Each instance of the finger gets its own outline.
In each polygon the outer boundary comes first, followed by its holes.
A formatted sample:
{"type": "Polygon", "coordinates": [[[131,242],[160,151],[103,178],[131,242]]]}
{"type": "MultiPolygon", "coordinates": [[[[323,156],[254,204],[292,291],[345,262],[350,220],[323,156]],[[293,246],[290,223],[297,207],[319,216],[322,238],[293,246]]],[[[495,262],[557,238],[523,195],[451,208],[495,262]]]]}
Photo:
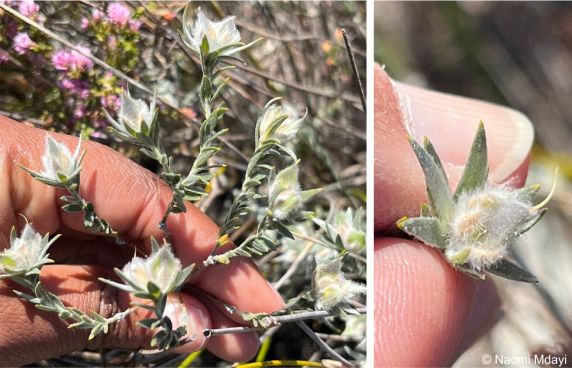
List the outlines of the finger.
{"type": "Polygon", "coordinates": [[[391,81],[379,65],[375,65],[375,131],[374,192],[376,204],[374,213],[376,230],[384,230],[392,227],[396,220],[405,215],[410,216],[418,214],[420,204],[427,201],[424,177],[419,164],[406,138],[408,134],[420,142],[425,135],[430,139],[443,162],[444,167],[449,177],[452,188],[456,186],[468,157],[469,151],[479,122],[483,121],[486,128],[490,171],[490,179],[494,182],[501,183],[511,178],[511,184],[515,186],[522,185],[525,179],[529,153],[533,139],[533,131],[531,123],[523,114],[504,107],[476,100],[420,89],[391,81]]]}
{"type": "Polygon", "coordinates": [[[479,288],[477,293],[475,306],[467,323],[467,327],[454,355],[454,359],[458,358],[482,336],[486,333],[499,321],[503,314],[502,310],[500,309],[501,301],[493,281],[490,278],[485,281],[478,283],[479,288]]]}
{"type": "Polygon", "coordinates": [[[284,307],[284,303],[280,295],[264,278],[260,277],[259,272],[249,259],[241,262],[236,262],[225,265],[214,265],[207,268],[194,280],[194,284],[205,291],[228,303],[232,300],[232,305],[242,312],[265,313],[278,310],[284,307]],[[265,291],[261,298],[260,291],[265,291]]]}
{"type": "Polygon", "coordinates": [[[376,240],[374,257],[376,282],[374,286],[375,309],[374,318],[375,323],[374,350],[375,366],[444,366],[451,362],[458,346],[466,331],[467,320],[471,317],[479,284],[474,280],[449,266],[439,252],[419,243],[395,238],[382,238],[376,240]]]}
{"type": "MultiPolygon", "coordinates": [[[[112,227],[128,238],[139,240],[144,240],[152,236],[159,238],[164,234],[157,227],[172,196],[170,189],[156,176],[108,147],[89,141],[83,144],[86,153],[82,166],[80,193],[89,201],[93,201],[98,216],[107,220],[112,227]]],[[[7,243],[10,228],[17,221],[23,222],[14,215],[21,212],[32,222],[41,233],[57,231],[62,225],[74,231],[86,232],[80,215],[64,213],[58,206],[57,199],[62,193],[33,179],[23,170],[15,165],[20,164],[37,171],[42,170],[41,158],[44,149],[45,131],[19,124],[0,116],[0,129],[6,138],[2,142],[0,155],[4,156],[0,171],[0,179],[8,183],[0,187],[0,206],[9,206],[0,210],[8,216],[0,218],[0,229],[7,243]]],[[[239,258],[234,260],[229,268],[216,268],[225,275],[216,279],[220,282],[214,286],[206,281],[200,282],[215,296],[240,308],[252,306],[252,296],[241,291],[245,288],[255,290],[258,299],[268,301],[262,304],[268,313],[282,307],[283,303],[252,263],[239,258]]],[[[186,204],[187,213],[170,216],[167,223],[176,253],[184,265],[201,262],[210,254],[216,242],[218,231],[217,225],[192,204],[186,204]]],[[[75,149],[79,139],[50,132],[58,140],[75,149]]],[[[217,272],[208,272],[209,277],[216,277],[217,272]]]]}
{"type": "MultiPolygon", "coordinates": [[[[149,311],[139,309],[117,324],[113,324],[107,334],[98,336],[93,341],[88,341],[89,330],[69,329],[54,313],[39,311],[30,303],[21,301],[11,292],[15,285],[9,281],[3,280],[0,284],[0,308],[1,312],[0,345],[0,366],[18,366],[84,349],[96,349],[106,347],[133,349],[149,348],[153,332],[139,327],[137,321],[151,316],[149,311]]],[[[45,266],[42,270],[42,282],[46,288],[60,297],[64,304],[78,308],[85,312],[94,311],[108,317],[116,312],[126,310],[134,300],[129,294],[95,281],[98,275],[108,277],[111,270],[85,266],[58,266],[45,266]]],[[[180,297],[170,298],[165,309],[166,313],[171,319],[175,328],[184,324],[187,328],[188,336],[195,336],[194,340],[183,347],[189,352],[201,349],[205,342],[202,330],[210,327],[210,317],[204,305],[191,295],[180,294],[180,297]]]]}
{"type": "MultiPolygon", "coordinates": [[[[257,352],[260,344],[258,335],[255,333],[242,333],[238,334],[226,334],[207,338],[206,348],[211,352],[224,360],[234,362],[242,362],[247,361],[253,358],[257,352]]],[[[241,325],[233,321],[226,316],[215,306],[207,300],[202,301],[208,306],[211,313],[212,324],[213,328],[224,328],[240,326],[241,325]]]]}

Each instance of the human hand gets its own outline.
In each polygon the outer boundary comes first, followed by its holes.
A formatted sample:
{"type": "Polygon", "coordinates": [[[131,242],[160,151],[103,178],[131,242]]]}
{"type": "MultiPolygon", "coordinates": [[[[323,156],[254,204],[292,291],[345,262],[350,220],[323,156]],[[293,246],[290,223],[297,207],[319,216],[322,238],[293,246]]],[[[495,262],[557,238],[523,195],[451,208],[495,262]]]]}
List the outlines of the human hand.
{"type": "Polygon", "coordinates": [[[436,250],[414,241],[403,239],[393,224],[402,216],[418,216],[420,204],[427,202],[424,174],[406,138],[409,133],[419,142],[425,135],[431,140],[442,161],[452,187],[456,186],[464,167],[478,123],[482,120],[486,127],[489,158],[490,180],[496,183],[507,183],[516,187],[523,185],[527,175],[529,153],[533,138],[532,126],[525,116],[510,109],[479,101],[427,91],[391,81],[379,65],[375,65],[375,106],[374,219],[376,234],[374,262],[375,266],[374,296],[375,300],[375,366],[440,366],[449,365],[498,319],[500,301],[491,281],[479,282],[452,268],[436,250]]]}
{"type": "MultiPolygon", "coordinates": [[[[0,249],[7,247],[12,226],[21,229],[25,223],[24,215],[39,233],[63,234],[50,249],[51,258],[57,263],[42,267],[41,279],[44,285],[68,304],[87,312],[92,310],[106,316],[128,308],[133,300],[128,294],[98,281],[98,277],[112,277],[112,267],[122,267],[133,255],[133,249],[95,235],[85,229],[81,217],[61,210],[58,199],[64,192],[34,180],[19,164],[36,171],[42,168],[41,159],[44,149],[45,131],[29,127],[0,116],[0,249]]],[[[82,166],[80,190],[84,198],[94,203],[97,214],[104,219],[126,239],[145,253],[150,253],[150,237],[160,238],[164,235],[157,226],[171,198],[171,191],[158,177],[107,147],[93,142],[85,142],[82,147],[87,151],[82,166]]],[[[55,314],[36,310],[32,304],[19,300],[12,291],[17,285],[7,280],[0,280],[0,366],[17,366],[87,348],[148,348],[153,333],[136,325],[137,321],[147,317],[148,312],[140,309],[110,329],[109,333],[87,342],[88,330],[69,329],[55,314]]],[[[167,313],[176,325],[184,323],[184,315],[188,316],[187,331],[197,338],[176,350],[182,354],[205,348],[225,360],[242,361],[250,359],[257,352],[259,341],[256,334],[223,335],[204,339],[202,330],[240,325],[201,295],[182,292],[167,304],[167,313]]],[[[196,288],[244,311],[255,312],[271,312],[283,308],[283,301],[249,260],[236,258],[228,265],[212,265],[191,278],[190,283],[196,288]]],[[[187,213],[169,216],[167,225],[171,233],[174,251],[184,266],[204,260],[212,252],[219,230],[212,220],[191,204],[187,204],[187,213]]],[[[79,143],[77,138],[54,133],[48,133],[73,149],[79,143]]]]}

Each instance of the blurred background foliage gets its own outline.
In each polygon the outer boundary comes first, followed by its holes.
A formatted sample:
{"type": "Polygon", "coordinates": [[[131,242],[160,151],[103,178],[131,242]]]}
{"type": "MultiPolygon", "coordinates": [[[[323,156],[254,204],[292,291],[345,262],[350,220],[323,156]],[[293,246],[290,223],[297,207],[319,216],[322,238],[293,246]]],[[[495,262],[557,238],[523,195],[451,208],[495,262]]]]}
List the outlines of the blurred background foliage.
{"type": "MultiPolygon", "coordinates": [[[[134,147],[118,142],[107,134],[102,107],[117,111],[119,92],[128,85],[133,96],[149,100],[155,87],[161,100],[159,122],[164,145],[173,156],[177,171],[187,173],[198,149],[198,127],[202,118],[197,93],[201,73],[197,58],[182,47],[180,36],[182,11],[187,3],[182,1],[139,1],[121,2],[122,7],[110,11],[111,2],[82,1],[72,2],[36,2],[36,7],[21,8],[21,1],[2,1],[26,16],[23,21],[0,9],[0,114],[43,128],[83,136],[113,147],[154,172],[160,168],[144,158],[134,147]],[[107,65],[73,55],[76,64],[66,59],[73,50],[64,41],[83,48],[107,65]],[[55,33],[56,37],[45,34],[45,29],[55,33]],[[30,25],[30,20],[37,22],[39,26],[30,25]]],[[[221,97],[230,109],[221,126],[231,129],[224,139],[224,146],[212,164],[224,163],[228,167],[219,170],[210,187],[210,195],[196,204],[219,223],[223,220],[254,148],[254,129],[258,114],[268,100],[278,95],[301,114],[309,112],[297,139],[291,143],[301,158],[300,184],[304,188],[324,188],[311,204],[318,217],[331,221],[337,213],[349,207],[365,207],[365,171],[366,149],[365,118],[341,32],[344,27],[350,39],[363,84],[366,76],[365,3],[349,1],[325,2],[192,2],[192,8],[201,8],[218,18],[234,14],[244,43],[262,37],[262,41],[241,55],[247,64],[233,63],[237,68],[225,73],[230,82],[221,97]]],[[[280,282],[280,293],[287,300],[310,288],[315,254],[323,247],[311,241],[292,241],[256,261],[271,283],[276,283],[289,269],[293,272],[280,282]],[[303,249],[306,258],[297,257],[303,249]]],[[[298,327],[287,325],[267,331],[258,360],[279,359],[305,359],[318,361],[324,357],[318,348],[298,327]]],[[[186,358],[166,353],[145,357],[135,351],[80,352],[41,363],[55,366],[116,365],[178,365],[186,358]]],[[[339,319],[309,322],[310,326],[337,351],[353,360],[364,360],[365,316],[350,323],[339,319]]],[[[365,283],[364,248],[357,258],[348,257],[344,270],[349,278],[365,283]]],[[[205,366],[229,365],[206,352],[185,361],[185,365],[205,366]]],[[[255,228],[253,219],[244,223],[233,240],[248,236],[255,228]]],[[[314,234],[318,228],[305,224],[298,231],[304,234],[314,234]]]]}
{"type": "Polygon", "coordinates": [[[525,113],[533,122],[536,134],[528,183],[542,183],[544,195],[551,185],[555,165],[561,169],[556,193],[543,220],[514,246],[515,257],[540,279],[540,285],[531,285],[494,278],[503,301],[503,314],[496,326],[478,341],[456,362],[455,366],[482,366],[481,355],[495,353],[515,357],[546,353],[571,356],[572,350],[572,209],[572,103],[572,5],[565,2],[375,2],[375,60],[384,65],[392,78],[412,84],[454,94],[471,97],[509,106],[525,113]]]}

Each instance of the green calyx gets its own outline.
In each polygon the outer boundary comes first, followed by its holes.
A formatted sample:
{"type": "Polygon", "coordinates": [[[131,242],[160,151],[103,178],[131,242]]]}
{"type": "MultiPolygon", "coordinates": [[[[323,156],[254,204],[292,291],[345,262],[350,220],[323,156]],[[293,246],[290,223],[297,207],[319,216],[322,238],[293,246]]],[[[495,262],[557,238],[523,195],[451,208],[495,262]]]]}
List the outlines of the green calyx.
{"type": "Polygon", "coordinates": [[[439,249],[450,264],[457,269],[471,276],[481,279],[485,279],[485,272],[491,273],[513,280],[525,282],[538,282],[536,278],[525,270],[504,259],[509,242],[535,225],[545,212],[546,200],[536,206],[532,206],[532,198],[539,191],[540,185],[534,185],[515,190],[509,188],[487,184],[488,172],[487,142],[484,124],[480,121],[463,174],[454,192],[450,189],[448,180],[439,156],[430,141],[426,137],[422,146],[411,137],[408,138],[424,173],[427,191],[428,203],[421,206],[420,217],[403,217],[396,222],[397,228],[427,245],[439,249]]]}

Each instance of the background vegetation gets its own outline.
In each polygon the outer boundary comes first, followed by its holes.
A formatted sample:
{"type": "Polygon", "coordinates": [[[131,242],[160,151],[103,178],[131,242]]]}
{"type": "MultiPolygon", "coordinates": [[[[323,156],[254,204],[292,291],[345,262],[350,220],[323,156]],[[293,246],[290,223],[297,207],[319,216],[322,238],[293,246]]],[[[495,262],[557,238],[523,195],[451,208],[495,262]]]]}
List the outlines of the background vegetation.
{"type": "Polygon", "coordinates": [[[495,278],[503,303],[503,317],[490,333],[486,334],[456,362],[454,366],[481,366],[481,355],[495,353],[516,357],[537,353],[563,355],[572,353],[572,293],[572,234],[570,230],[572,222],[571,202],[572,156],[572,49],[572,7],[568,3],[550,2],[416,2],[407,3],[378,2],[375,7],[375,60],[387,66],[387,70],[395,79],[445,92],[472,97],[509,106],[525,113],[533,121],[536,136],[529,178],[529,183],[542,183],[545,191],[550,188],[555,165],[561,169],[556,193],[543,220],[514,246],[515,257],[540,279],[539,285],[522,284],[495,278]]]}
{"type": "MultiPolygon", "coordinates": [[[[155,87],[161,100],[159,120],[167,151],[173,154],[177,171],[188,172],[198,148],[198,127],[201,120],[197,89],[201,74],[197,58],[183,47],[179,34],[182,12],[186,2],[141,1],[123,2],[129,13],[111,14],[111,3],[91,1],[34,3],[37,7],[20,8],[22,3],[4,1],[26,17],[20,20],[0,9],[0,114],[46,129],[78,134],[111,146],[153,171],[160,169],[129,145],[119,143],[107,134],[102,108],[117,110],[119,92],[128,85],[133,96],[149,99],[155,87]],[[73,53],[68,43],[87,48],[93,57],[84,59],[73,53]]],[[[301,113],[307,107],[308,113],[294,146],[302,159],[300,181],[303,188],[324,188],[319,196],[311,202],[311,208],[321,218],[331,221],[335,214],[349,207],[365,207],[365,117],[340,30],[346,29],[353,47],[358,70],[365,84],[365,2],[308,2],[193,2],[193,8],[201,7],[216,18],[235,14],[243,42],[249,42],[259,37],[264,39],[242,55],[247,65],[232,62],[238,68],[225,74],[231,79],[222,97],[231,110],[221,125],[231,130],[224,138],[224,147],[212,164],[224,163],[228,166],[211,182],[210,195],[196,204],[220,224],[233,198],[233,192],[240,187],[244,169],[253,151],[254,129],[258,113],[270,97],[280,96],[301,113]]],[[[286,243],[256,261],[271,283],[279,282],[279,290],[286,300],[309,288],[314,267],[313,255],[323,249],[323,244],[311,238],[286,243]]],[[[315,344],[297,327],[285,325],[265,332],[263,347],[257,359],[301,359],[318,360],[325,358],[315,344]]],[[[186,358],[166,353],[145,357],[137,352],[114,350],[94,352],[79,352],[38,364],[59,366],[114,365],[178,365],[186,358]]],[[[356,360],[364,359],[365,317],[356,322],[350,332],[344,320],[339,318],[310,322],[311,327],[339,353],[356,360]]],[[[364,250],[347,264],[346,274],[354,280],[365,282],[364,250]]],[[[205,351],[192,362],[197,366],[227,365],[205,351]]],[[[253,220],[244,223],[233,240],[238,240],[255,230],[253,220]]],[[[315,235],[316,229],[305,224],[297,232],[315,235]]]]}

